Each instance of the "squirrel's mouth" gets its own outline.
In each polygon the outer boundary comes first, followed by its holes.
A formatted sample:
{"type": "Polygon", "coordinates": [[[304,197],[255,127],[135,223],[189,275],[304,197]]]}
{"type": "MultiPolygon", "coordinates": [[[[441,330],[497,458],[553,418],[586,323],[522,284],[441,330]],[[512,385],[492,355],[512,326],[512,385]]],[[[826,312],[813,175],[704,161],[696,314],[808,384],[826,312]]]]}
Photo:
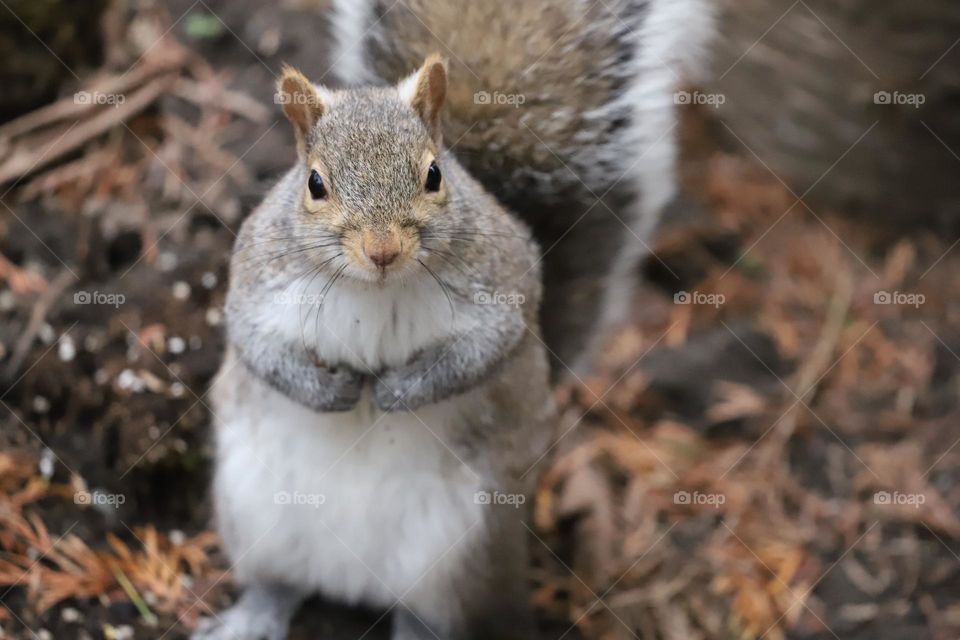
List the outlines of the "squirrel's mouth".
{"type": "Polygon", "coordinates": [[[406,279],[413,270],[412,266],[416,266],[416,258],[399,258],[387,264],[376,264],[367,259],[357,259],[348,254],[343,275],[358,281],[382,286],[406,279]]]}
{"type": "Polygon", "coordinates": [[[419,247],[419,239],[400,230],[388,229],[364,229],[346,236],[342,239],[343,253],[347,256],[350,265],[348,269],[350,275],[358,279],[379,284],[385,284],[402,277],[411,270],[411,265],[416,265],[416,253],[419,247]]]}

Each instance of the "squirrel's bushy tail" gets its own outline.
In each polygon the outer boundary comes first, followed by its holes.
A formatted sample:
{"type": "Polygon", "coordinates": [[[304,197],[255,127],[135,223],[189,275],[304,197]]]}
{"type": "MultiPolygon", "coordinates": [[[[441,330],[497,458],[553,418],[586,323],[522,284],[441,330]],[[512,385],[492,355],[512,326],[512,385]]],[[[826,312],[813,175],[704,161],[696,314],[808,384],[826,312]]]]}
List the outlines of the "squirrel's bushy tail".
{"type": "Polygon", "coordinates": [[[542,329],[558,370],[577,365],[600,325],[619,319],[626,306],[637,260],[642,254],[661,209],[673,194],[676,147],[675,93],[684,76],[696,66],[712,21],[703,0],[334,0],[333,23],[337,41],[334,69],[342,83],[392,83],[414,71],[431,52],[448,58],[451,77],[444,124],[445,142],[483,185],[531,226],[544,252],[545,293],[542,329]]]}

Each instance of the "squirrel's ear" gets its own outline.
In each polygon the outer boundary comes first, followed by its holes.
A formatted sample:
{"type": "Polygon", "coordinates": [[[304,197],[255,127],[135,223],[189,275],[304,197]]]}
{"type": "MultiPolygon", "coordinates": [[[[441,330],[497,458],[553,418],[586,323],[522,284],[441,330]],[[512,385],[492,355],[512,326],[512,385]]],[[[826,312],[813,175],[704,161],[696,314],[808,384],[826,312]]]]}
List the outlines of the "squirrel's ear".
{"type": "Polygon", "coordinates": [[[277,86],[277,100],[281,105],[286,116],[294,126],[297,141],[298,151],[303,157],[306,153],[307,143],[310,133],[325,111],[325,106],[321,95],[310,81],[299,71],[284,64],[277,86]]]}
{"type": "Polygon", "coordinates": [[[431,55],[425,61],[422,67],[416,72],[401,82],[398,87],[401,97],[421,118],[435,142],[439,145],[441,140],[440,113],[447,94],[447,62],[438,55],[431,55]]]}

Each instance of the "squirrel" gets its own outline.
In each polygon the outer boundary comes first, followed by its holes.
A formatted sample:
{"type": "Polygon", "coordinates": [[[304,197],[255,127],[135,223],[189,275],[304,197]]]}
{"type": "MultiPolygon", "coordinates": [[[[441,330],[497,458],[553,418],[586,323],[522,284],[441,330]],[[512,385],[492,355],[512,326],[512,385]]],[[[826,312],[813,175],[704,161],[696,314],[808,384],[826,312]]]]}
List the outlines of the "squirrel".
{"type": "Polygon", "coordinates": [[[278,99],[295,130],[298,159],[241,227],[233,255],[225,313],[229,347],[211,391],[216,427],[216,468],[213,492],[218,529],[243,593],[235,606],[199,625],[193,639],[285,639],[290,619],[302,600],[315,593],[343,602],[395,610],[393,638],[531,638],[525,530],[538,461],[551,444],[553,406],[548,359],[537,325],[541,291],[538,249],[525,226],[496,203],[443,146],[439,118],[447,92],[446,62],[429,56],[418,71],[395,86],[334,91],[311,84],[302,73],[286,67],[278,84],[278,99]]]}
{"type": "Polygon", "coordinates": [[[214,501],[219,531],[243,592],[235,606],[199,626],[195,640],[283,638],[293,613],[308,594],[393,610],[393,639],[531,638],[534,626],[528,590],[526,536],[535,473],[554,443],[552,380],[586,365],[602,330],[622,318],[647,239],[674,190],[675,86],[698,52],[709,16],[702,0],[538,0],[516,3],[499,0],[333,0],[332,16],[339,45],[333,56],[341,88],[328,89],[287,68],[279,79],[277,96],[296,133],[297,161],[242,225],[233,255],[226,309],[228,351],[211,390],[216,426],[214,501]]]}
{"type": "Polygon", "coordinates": [[[550,353],[554,381],[585,373],[608,331],[624,320],[638,279],[638,263],[647,252],[662,210],[676,196],[677,90],[682,83],[698,79],[708,67],[705,57],[712,41],[714,0],[417,0],[333,0],[331,21],[335,45],[331,72],[342,85],[394,83],[434,50],[449,57],[451,85],[443,132],[468,170],[496,198],[530,226],[541,248],[545,288],[540,321],[550,353]]]}

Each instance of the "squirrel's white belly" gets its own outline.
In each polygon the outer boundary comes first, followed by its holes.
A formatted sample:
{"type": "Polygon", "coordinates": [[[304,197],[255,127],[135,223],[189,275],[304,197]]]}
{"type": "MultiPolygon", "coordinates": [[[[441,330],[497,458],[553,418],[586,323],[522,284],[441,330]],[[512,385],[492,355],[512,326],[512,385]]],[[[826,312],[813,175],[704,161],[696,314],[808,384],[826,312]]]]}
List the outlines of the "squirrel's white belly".
{"type": "Polygon", "coordinates": [[[342,601],[389,607],[401,599],[413,601],[421,589],[434,588],[461,565],[481,530],[482,507],[474,499],[481,482],[441,440],[455,408],[448,404],[433,405],[417,412],[382,414],[365,398],[353,412],[317,414],[295,404],[253,378],[229,357],[215,389],[216,396],[232,395],[228,402],[218,402],[216,502],[220,529],[239,578],[281,581],[312,589],[342,601]]]}

